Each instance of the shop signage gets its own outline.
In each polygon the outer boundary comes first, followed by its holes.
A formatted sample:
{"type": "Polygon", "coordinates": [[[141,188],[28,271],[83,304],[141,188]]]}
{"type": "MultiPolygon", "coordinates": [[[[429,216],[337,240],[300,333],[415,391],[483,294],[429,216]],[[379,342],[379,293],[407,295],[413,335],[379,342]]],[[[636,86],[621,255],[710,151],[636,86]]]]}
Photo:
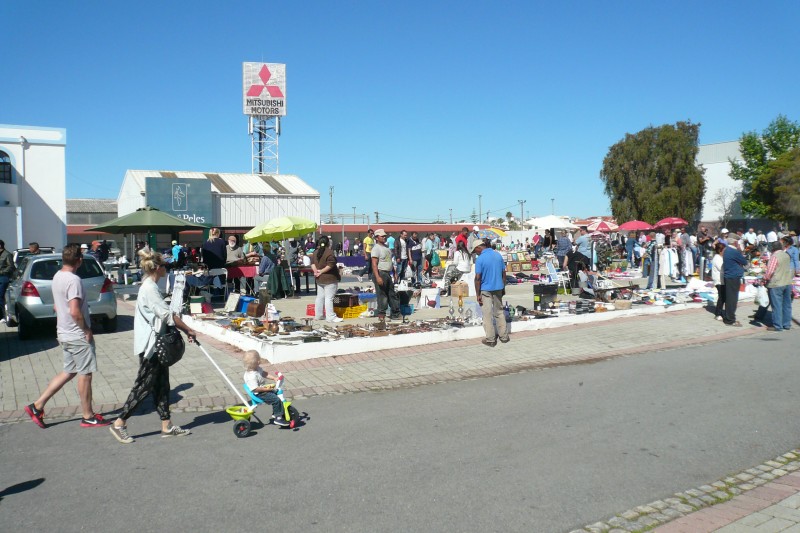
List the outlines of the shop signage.
{"type": "Polygon", "coordinates": [[[147,177],[145,181],[146,204],[177,217],[187,221],[202,224],[212,224],[212,207],[211,184],[210,180],[198,179],[164,178],[157,177],[147,177]]]}
{"type": "Polygon", "coordinates": [[[286,116],[286,65],[273,63],[251,63],[243,63],[243,109],[245,115],[254,116],[286,116]]]}

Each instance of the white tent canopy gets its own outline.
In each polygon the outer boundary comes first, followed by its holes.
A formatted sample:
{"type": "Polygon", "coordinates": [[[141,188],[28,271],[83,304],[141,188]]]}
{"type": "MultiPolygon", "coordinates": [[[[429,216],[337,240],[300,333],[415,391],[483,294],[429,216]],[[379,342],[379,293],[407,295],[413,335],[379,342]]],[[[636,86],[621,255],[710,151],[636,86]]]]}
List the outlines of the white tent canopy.
{"type": "Polygon", "coordinates": [[[556,229],[577,229],[577,226],[569,222],[566,218],[552,215],[541,217],[533,218],[526,221],[525,224],[535,228],[556,229]]]}

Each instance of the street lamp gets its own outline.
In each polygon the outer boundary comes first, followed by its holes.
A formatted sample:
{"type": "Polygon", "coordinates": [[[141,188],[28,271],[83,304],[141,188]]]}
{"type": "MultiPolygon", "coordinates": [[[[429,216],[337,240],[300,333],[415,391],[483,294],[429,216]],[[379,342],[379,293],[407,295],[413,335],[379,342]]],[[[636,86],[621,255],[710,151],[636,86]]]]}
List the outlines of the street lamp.
{"type": "Polygon", "coordinates": [[[555,199],[553,198],[551,198],[551,215],[554,215],[554,203],[555,199]]]}
{"type": "Polygon", "coordinates": [[[479,211],[478,209],[479,222],[482,215],[482,195],[480,194],[478,195],[479,201],[479,211]]]}
{"type": "Polygon", "coordinates": [[[356,207],[354,206],[352,207],[353,211],[353,223],[356,224],[356,207]]]}

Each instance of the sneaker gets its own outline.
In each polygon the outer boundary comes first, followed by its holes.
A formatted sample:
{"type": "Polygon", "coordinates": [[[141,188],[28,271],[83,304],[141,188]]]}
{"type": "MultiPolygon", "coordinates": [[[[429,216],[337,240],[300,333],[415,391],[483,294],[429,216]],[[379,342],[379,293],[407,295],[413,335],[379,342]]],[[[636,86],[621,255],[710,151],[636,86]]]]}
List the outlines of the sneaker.
{"type": "Polygon", "coordinates": [[[95,427],[106,426],[110,424],[110,422],[106,421],[100,415],[95,414],[90,419],[83,418],[80,423],[80,427],[95,427]]]}
{"type": "Polygon", "coordinates": [[[184,429],[179,426],[172,425],[167,431],[161,431],[161,437],[163,438],[175,436],[185,436],[191,434],[191,431],[184,429]]]}
{"type": "Polygon", "coordinates": [[[274,424],[279,426],[282,427],[289,427],[290,423],[287,421],[282,417],[276,417],[273,421],[274,424]]]}
{"type": "Polygon", "coordinates": [[[727,325],[735,327],[742,327],[742,324],[738,321],[736,321],[736,322],[728,324],[727,325]]]}
{"type": "Polygon", "coordinates": [[[127,426],[117,427],[113,424],[109,426],[110,431],[119,442],[123,444],[128,444],[134,442],[134,439],[128,435],[127,426]]]}
{"type": "Polygon", "coordinates": [[[767,331],[774,332],[779,332],[783,330],[779,329],[778,329],[773,326],[770,326],[766,328],[767,331]]]}
{"type": "Polygon", "coordinates": [[[326,321],[334,323],[338,323],[343,321],[343,319],[337,316],[333,316],[327,319],[326,320],[326,321]]]}
{"type": "Polygon", "coordinates": [[[722,321],[723,319],[723,317],[722,316],[718,316],[714,318],[718,321],[722,321]]]}
{"type": "Polygon", "coordinates": [[[482,339],[482,341],[481,342],[485,345],[491,347],[495,347],[496,345],[496,341],[490,341],[486,339],[482,339]]]}
{"type": "Polygon", "coordinates": [[[504,337],[506,338],[501,337],[499,338],[500,342],[504,343],[508,343],[510,341],[510,337],[504,337]]]}
{"type": "Polygon", "coordinates": [[[24,407],[25,412],[30,416],[34,423],[36,423],[41,429],[46,427],[43,421],[44,411],[36,408],[33,403],[24,407]]]}

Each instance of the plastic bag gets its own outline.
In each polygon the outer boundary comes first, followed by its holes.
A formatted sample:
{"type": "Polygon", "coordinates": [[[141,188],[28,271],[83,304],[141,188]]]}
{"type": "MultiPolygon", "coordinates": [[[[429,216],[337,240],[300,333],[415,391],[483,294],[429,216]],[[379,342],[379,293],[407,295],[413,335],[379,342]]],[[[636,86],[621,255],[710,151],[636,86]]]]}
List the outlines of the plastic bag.
{"type": "Polygon", "coordinates": [[[766,287],[762,286],[758,286],[756,289],[755,303],[761,307],[765,307],[769,306],[769,300],[768,291],[766,287]]]}

